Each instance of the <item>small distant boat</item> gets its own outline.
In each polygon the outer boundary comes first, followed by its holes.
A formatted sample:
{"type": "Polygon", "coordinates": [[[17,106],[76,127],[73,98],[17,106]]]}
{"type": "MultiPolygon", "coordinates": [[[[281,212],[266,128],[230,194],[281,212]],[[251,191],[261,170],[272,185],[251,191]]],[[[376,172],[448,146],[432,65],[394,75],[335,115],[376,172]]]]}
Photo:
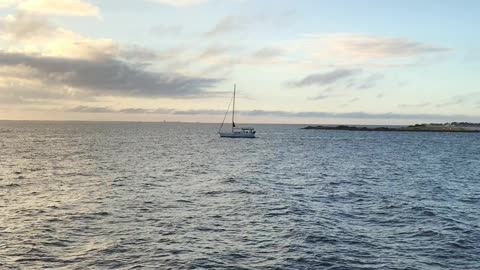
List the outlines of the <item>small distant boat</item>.
{"type": "Polygon", "coordinates": [[[234,85],[233,98],[231,102],[230,103],[218,133],[219,133],[220,137],[231,138],[255,138],[256,130],[255,132],[254,128],[249,127],[237,128],[235,122],[235,107],[236,89],[236,85],[234,85]],[[231,132],[222,132],[222,129],[224,125],[226,117],[227,117],[232,101],[233,101],[232,118],[232,127],[231,132]]]}

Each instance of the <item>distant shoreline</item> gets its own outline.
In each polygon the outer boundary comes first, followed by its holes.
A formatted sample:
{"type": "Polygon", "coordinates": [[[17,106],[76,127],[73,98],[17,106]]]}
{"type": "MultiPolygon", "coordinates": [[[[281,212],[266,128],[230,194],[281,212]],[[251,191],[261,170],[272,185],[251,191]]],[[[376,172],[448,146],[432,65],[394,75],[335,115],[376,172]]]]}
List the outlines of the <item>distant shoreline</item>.
{"type": "Polygon", "coordinates": [[[469,129],[461,127],[453,126],[455,127],[449,126],[437,126],[419,125],[404,127],[397,128],[383,127],[377,127],[373,128],[341,125],[337,126],[308,126],[301,129],[329,130],[352,131],[369,131],[392,132],[445,132],[476,133],[480,133],[480,129],[469,129]]]}

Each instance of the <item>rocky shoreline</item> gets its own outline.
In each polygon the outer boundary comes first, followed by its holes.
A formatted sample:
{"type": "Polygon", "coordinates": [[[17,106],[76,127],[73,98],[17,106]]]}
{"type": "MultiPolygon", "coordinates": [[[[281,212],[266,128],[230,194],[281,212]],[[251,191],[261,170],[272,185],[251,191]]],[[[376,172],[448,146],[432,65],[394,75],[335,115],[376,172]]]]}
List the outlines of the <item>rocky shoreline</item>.
{"type": "Polygon", "coordinates": [[[451,132],[474,133],[480,133],[480,130],[470,129],[460,127],[442,126],[415,125],[413,126],[393,128],[395,127],[360,127],[354,126],[340,125],[338,126],[309,126],[302,128],[305,129],[330,130],[355,131],[372,131],[395,132],[451,132]]]}

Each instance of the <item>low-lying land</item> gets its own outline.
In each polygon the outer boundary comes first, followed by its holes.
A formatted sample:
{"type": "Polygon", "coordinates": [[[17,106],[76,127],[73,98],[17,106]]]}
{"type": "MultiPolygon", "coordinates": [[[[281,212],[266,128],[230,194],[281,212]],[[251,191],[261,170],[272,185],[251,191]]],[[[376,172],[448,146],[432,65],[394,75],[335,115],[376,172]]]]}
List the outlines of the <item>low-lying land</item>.
{"type": "Polygon", "coordinates": [[[309,126],[302,128],[305,129],[334,130],[359,131],[382,131],[389,132],[387,131],[406,132],[458,132],[479,133],[480,129],[474,129],[471,127],[480,127],[480,124],[466,123],[460,123],[465,125],[459,125],[459,123],[453,122],[455,123],[435,124],[419,124],[403,127],[363,127],[342,125],[336,126],[309,126]]]}

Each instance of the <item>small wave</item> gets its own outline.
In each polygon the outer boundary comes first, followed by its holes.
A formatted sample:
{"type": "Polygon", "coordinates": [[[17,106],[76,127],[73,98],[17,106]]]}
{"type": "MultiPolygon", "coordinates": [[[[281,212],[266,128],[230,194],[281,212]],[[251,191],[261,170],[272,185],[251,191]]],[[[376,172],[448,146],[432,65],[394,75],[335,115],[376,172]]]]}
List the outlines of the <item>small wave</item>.
{"type": "Polygon", "coordinates": [[[335,244],[339,241],[335,238],[330,236],[320,235],[310,235],[305,238],[305,242],[309,244],[317,244],[322,243],[335,244]]]}
{"type": "Polygon", "coordinates": [[[260,195],[265,194],[265,192],[258,190],[239,189],[238,189],[236,190],[227,191],[226,193],[240,194],[255,195],[260,195]]]}
{"type": "Polygon", "coordinates": [[[418,237],[429,237],[440,236],[441,234],[441,233],[431,230],[422,230],[417,232],[416,232],[411,235],[411,237],[415,238],[418,237]]]}
{"type": "Polygon", "coordinates": [[[265,214],[264,216],[267,217],[271,217],[284,216],[289,215],[289,211],[284,211],[286,212],[270,212],[265,214]]]}
{"type": "Polygon", "coordinates": [[[20,185],[15,183],[10,183],[12,184],[1,185],[0,188],[16,188],[21,187],[20,185]]]}
{"type": "Polygon", "coordinates": [[[193,204],[193,201],[182,199],[177,199],[176,202],[181,203],[193,204]]]}
{"type": "Polygon", "coordinates": [[[214,228],[210,227],[200,226],[201,227],[197,227],[194,229],[199,231],[206,232],[213,232],[217,233],[220,232],[224,232],[227,230],[221,227],[218,227],[214,228]]]}
{"type": "Polygon", "coordinates": [[[455,248],[464,249],[475,249],[475,242],[467,240],[461,239],[460,239],[453,242],[449,243],[449,245],[455,248]]]}
{"type": "Polygon", "coordinates": [[[92,215],[103,216],[108,216],[111,214],[107,212],[95,212],[97,213],[93,213],[92,215]]]}
{"type": "Polygon", "coordinates": [[[230,177],[228,178],[223,180],[224,183],[233,183],[237,181],[235,178],[230,177]]]}
{"type": "Polygon", "coordinates": [[[211,196],[219,195],[224,193],[226,192],[219,190],[215,190],[217,191],[208,191],[203,193],[204,195],[211,196]]]}

